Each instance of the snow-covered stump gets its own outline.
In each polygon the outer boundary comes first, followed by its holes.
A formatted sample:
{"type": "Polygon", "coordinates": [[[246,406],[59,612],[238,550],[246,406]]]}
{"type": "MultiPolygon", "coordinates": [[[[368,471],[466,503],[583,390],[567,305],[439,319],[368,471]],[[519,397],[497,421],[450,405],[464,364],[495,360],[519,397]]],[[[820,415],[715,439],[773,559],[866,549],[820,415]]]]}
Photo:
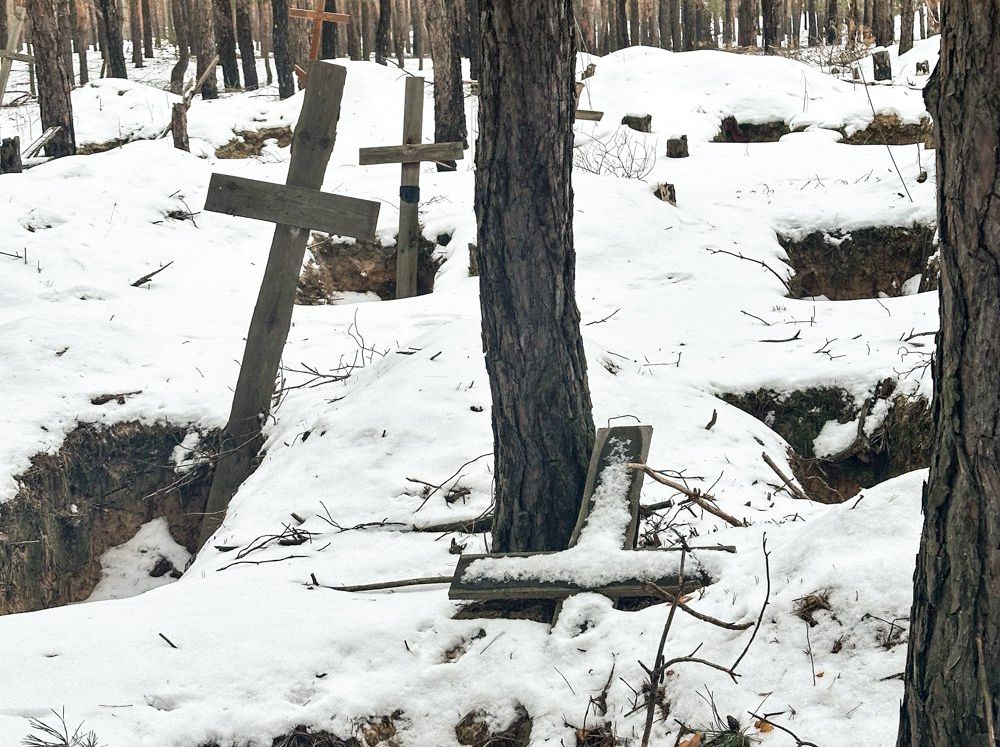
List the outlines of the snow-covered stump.
{"type": "Polygon", "coordinates": [[[17,136],[10,138],[6,138],[0,141],[0,174],[9,173],[18,173],[22,171],[22,164],[20,150],[20,138],[17,136]]]}
{"type": "Polygon", "coordinates": [[[880,81],[891,80],[892,76],[890,56],[888,50],[882,50],[873,53],[874,77],[875,81],[880,81]]]}
{"type": "Polygon", "coordinates": [[[668,139],[666,149],[666,158],[686,158],[689,156],[688,141],[687,135],[683,135],[678,138],[672,138],[668,139]]]}
{"type": "Polygon", "coordinates": [[[174,147],[181,150],[189,151],[190,149],[187,126],[187,117],[188,105],[183,102],[179,102],[172,105],[171,120],[171,130],[174,147]]]}
{"type": "Polygon", "coordinates": [[[622,119],[622,124],[636,131],[644,133],[650,133],[651,129],[652,115],[648,114],[626,114],[622,119]]]}

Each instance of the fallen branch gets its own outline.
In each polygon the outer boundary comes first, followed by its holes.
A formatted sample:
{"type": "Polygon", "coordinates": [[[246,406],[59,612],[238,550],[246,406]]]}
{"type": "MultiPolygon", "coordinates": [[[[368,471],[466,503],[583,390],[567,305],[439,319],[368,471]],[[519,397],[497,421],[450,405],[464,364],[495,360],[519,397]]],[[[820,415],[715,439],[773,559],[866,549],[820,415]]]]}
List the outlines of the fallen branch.
{"type": "Polygon", "coordinates": [[[796,747],[819,747],[815,743],[802,740],[792,731],[774,722],[765,716],[757,714],[752,711],[748,711],[748,714],[762,722],[780,730],[791,736],[796,742],[796,747]]]}
{"type": "Polygon", "coordinates": [[[791,293],[791,289],[786,280],[771,267],[763,261],[747,257],[741,253],[722,249],[707,249],[712,254],[720,253],[735,257],[761,266],[773,274],[779,280],[789,293],[791,293]]]}
{"type": "Polygon", "coordinates": [[[487,514],[482,516],[471,519],[458,520],[436,524],[421,526],[413,526],[410,531],[418,532],[435,533],[463,532],[469,534],[475,534],[483,532],[491,531],[493,523],[493,514],[487,514]]]}
{"type": "Polygon", "coordinates": [[[801,330],[798,330],[793,336],[788,338],[774,339],[766,339],[760,340],[757,342],[766,343],[785,343],[798,340],[801,336],[801,330]]]}
{"type": "Polygon", "coordinates": [[[150,281],[155,276],[173,264],[172,260],[165,265],[141,277],[130,285],[133,287],[139,287],[150,281]]]}
{"type": "Polygon", "coordinates": [[[768,455],[764,452],[761,456],[765,462],[775,473],[782,481],[795,498],[805,500],[809,500],[808,496],[784,473],[768,455]]]}
{"type": "Polygon", "coordinates": [[[416,578],[367,584],[340,586],[333,586],[321,584],[316,581],[315,575],[311,575],[311,582],[307,586],[346,592],[358,592],[389,589],[423,585],[450,584],[453,580],[453,576],[443,576],[416,578]]]}
{"type": "Polygon", "coordinates": [[[679,599],[679,595],[674,595],[652,582],[646,582],[644,585],[647,589],[662,597],[672,603],[676,601],[678,607],[693,617],[700,620],[728,630],[744,630],[752,627],[753,622],[741,623],[732,623],[721,620],[697,611],[691,608],[679,599]]]}
{"type": "Polygon", "coordinates": [[[687,496],[689,500],[705,510],[735,527],[746,527],[748,524],[735,518],[711,502],[715,500],[712,496],[701,493],[695,489],[691,489],[669,478],[644,464],[637,464],[633,463],[626,466],[630,469],[640,470],[653,479],[687,496]]]}

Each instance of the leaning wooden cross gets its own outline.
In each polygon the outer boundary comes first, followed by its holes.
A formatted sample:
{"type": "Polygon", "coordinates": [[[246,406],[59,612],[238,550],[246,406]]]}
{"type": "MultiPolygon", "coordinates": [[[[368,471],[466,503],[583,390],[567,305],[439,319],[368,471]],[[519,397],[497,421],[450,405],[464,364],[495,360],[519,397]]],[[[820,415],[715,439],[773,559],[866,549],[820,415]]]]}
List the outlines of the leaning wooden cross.
{"type": "Polygon", "coordinates": [[[603,118],[604,113],[600,111],[585,110],[579,109],[579,101],[585,85],[581,82],[575,83],[575,93],[576,103],[575,120],[599,121],[603,118]]]}
{"type": "MultiPolygon", "coordinates": [[[[288,17],[314,21],[311,37],[309,60],[317,60],[319,57],[322,34],[323,23],[345,24],[349,22],[350,16],[346,14],[330,12],[325,11],[325,0],[316,0],[315,8],[312,10],[293,7],[288,10],[288,17]]],[[[300,65],[295,65],[294,69],[301,83],[303,87],[308,79],[308,73],[300,65]]]]}
{"type": "Polygon", "coordinates": [[[233,176],[212,174],[205,210],[277,223],[271,248],[249,329],[228,425],[224,431],[200,537],[203,544],[220,525],[232,495],[251,471],[253,459],[260,445],[260,433],[272,400],[280,360],[290,326],[296,287],[311,228],[334,234],[364,239],[374,238],[380,203],[319,192],[333,148],[346,76],[346,68],[317,60],[310,65],[311,80],[293,136],[287,182],[284,186],[233,176]]]}
{"type": "MultiPolygon", "coordinates": [[[[595,592],[612,598],[650,596],[651,583],[671,593],[678,593],[679,580],[674,557],[659,550],[646,552],[618,552],[636,550],[642,472],[633,468],[634,464],[645,464],[652,433],[651,426],[625,426],[599,430],[589,469],[580,513],[567,550],[560,552],[489,554],[462,554],[448,595],[454,600],[485,600],[564,599],[576,593],[595,592]]],[[[684,592],[711,582],[702,574],[687,574],[684,579],[684,592]]]]}
{"type": "Polygon", "coordinates": [[[19,61],[33,64],[35,58],[31,55],[18,52],[19,43],[25,20],[25,8],[14,5],[13,22],[9,30],[5,49],[0,49],[0,104],[1,104],[11,70],[13,61],[19,61]]]}
{"type": "Polygon", "coordinates": [[[401,163],[400,211],[396,263],[396,299],[415,296],[417,292],[417,240],[419,229],[418,209],[420,193],[419,189],[420,163],[424,161],[454,161],[463,158],[464,142],[453,142],[422,144],[422,130],[424,91],[424,77],[407,77],[405,85],[403,132],[403,145],[395,146],[360,148],[359,153],[359,165],[401,163]]]}

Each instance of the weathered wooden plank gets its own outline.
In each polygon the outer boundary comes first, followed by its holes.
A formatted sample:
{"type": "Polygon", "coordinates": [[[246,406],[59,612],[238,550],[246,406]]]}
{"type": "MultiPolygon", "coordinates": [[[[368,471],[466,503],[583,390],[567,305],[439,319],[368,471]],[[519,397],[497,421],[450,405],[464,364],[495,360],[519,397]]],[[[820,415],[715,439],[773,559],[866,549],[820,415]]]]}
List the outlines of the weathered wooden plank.
{"type": "MultiPolygon", "coordinates": [[[[8,32],[8,37],[6,41],[6,50],[12,52],[18,47],[23,27],[25,22],[26,14],[24,7],[16,5],[13,8],[13,19],[8,32]]],[[[0,103],[1,105],[12,67],[12,57],[0,57],[0,103]]]]}
{"type": "Polygon", "coordinates": [[[310,20],[319,20],[332,23],[341,24],[349,23],[350,16],[346,14],[303,9],[293,7],[288,9],[288,16],[294,18],[310,20]]]}
{"type": "MultiPolygon", "coordinates": [[[[637,579],[624,578],[611,585],[595,588],[588,587],[568,582],[549,582],[525,580],[499,582],[495,580],[487,580],[471,582],[466,579],[466,572],[473,562],[484,558],[531,557],[550,553],[513,553],[509,554],[464,554],[460,557],[453,582],[449,590],[449,598],[454,600],[523,599],[564,599],[574,594],[585,592],[598,593],[611,598],[638,596],[652,596],[643,582],[637,579]]],[[[711,579],[701,570],[694,572],[686,572],[683,592],[688,593],[711,583],[711,579]]],[[[677,574],[670,574],[655,580],[656,585],[667,591],[677,592],[679,579],[677,574]]]]}
{"type": "Polygon", "coordinates": [[[0,58],[9,59],[14,61],[18,61],[31,64],[34,63],[34,56],[29,54],[6,50],[0,50],[0,58]]]}
{"type": "Polygon", "coordinates": [[[448,161],[459,160],[464,157],[464,144],[460,142],[444,142],[446,143],[408,144],[395,146],[368,147],[359,149],[359,165],[370,165],[396,163],[418,163],[422,161],[448,161]]]}
{"type": "Polygon", "coordinates": [[[281,185],[235,176],[215,173],[211,178],[205,210],[344,236],[369,239],[374,238],[380,203],[306,188],[281,185]]]}
{"type": "Polygon", "coordinates": [[[575,113],[575,119],[589,121],[599,121],[604,117],[604,113],[599,111],[583,110],[578,109],[575,113]]]}
{"type": "Polygon", "coordinates": [[[60,126],[52,126],[46,129],[44,133],[27,147],[22,154],[22,158],[27,159],[36,156],[55,136],[60,131],[60,126]]]}
{"type": "MultiPolygon", "coordinates": [[[[419,162],[404,162],[401,167],[400,210],[396,260],[396,299],[414,297],[417,292],[417,235],[419,231],[419,187],[420,167],[419,162]]],[[[403,146],[413,147],[421,144],[424,96],[424,79],[420,77],[408,77],[405,82],[403,132],[402,137],[403,146]]]]}

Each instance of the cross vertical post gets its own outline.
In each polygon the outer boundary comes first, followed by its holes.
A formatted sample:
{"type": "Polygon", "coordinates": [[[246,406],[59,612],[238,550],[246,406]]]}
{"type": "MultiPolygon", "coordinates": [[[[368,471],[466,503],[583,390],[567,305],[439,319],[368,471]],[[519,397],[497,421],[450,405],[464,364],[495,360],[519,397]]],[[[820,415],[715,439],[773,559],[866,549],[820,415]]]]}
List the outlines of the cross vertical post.
{"type": "Polygon", "coordinates": [[[0,49],[0,104],[2,101],[11,70],[13,61],[20,61],[32,64],[35,58],[31,55],[19,53],[17,49],[25,21],[25,8],[15,5],[12,24],[9,31],[5,49],[0,49]]]}
{"type": "MultiPolygon", "coordinates": [[[[325,0],[315,0],[315,8],[311,10],[293,7],[288,10],[289,17],[313,21],[313,27],[311,37],[309,60],[317,60],[319,56],[322,36],[322,29],[323,23],[345,24],[349,22],[350,16],[346,14],[325,12],[325,0]]],[[[296,64],[295,69],[296,74],[303,85],[308,81],[308,73],[301,67],[296,64]]]]}
{"type": "Polygon", "coordinates": [[[403,134],[403,145],[363,148],[359,152],[359,165],[401,163],[401,177],[396,266],[396,299],[407,298],[417,295],[417,284],[419,217],[418,211],[420,195],[419,182],[421,161],[453,161],[463,158],[464,142],[452,142],[427,144],[421,143],[424,95],[424,77],[411,76],[405,79],[403,134]]]}

